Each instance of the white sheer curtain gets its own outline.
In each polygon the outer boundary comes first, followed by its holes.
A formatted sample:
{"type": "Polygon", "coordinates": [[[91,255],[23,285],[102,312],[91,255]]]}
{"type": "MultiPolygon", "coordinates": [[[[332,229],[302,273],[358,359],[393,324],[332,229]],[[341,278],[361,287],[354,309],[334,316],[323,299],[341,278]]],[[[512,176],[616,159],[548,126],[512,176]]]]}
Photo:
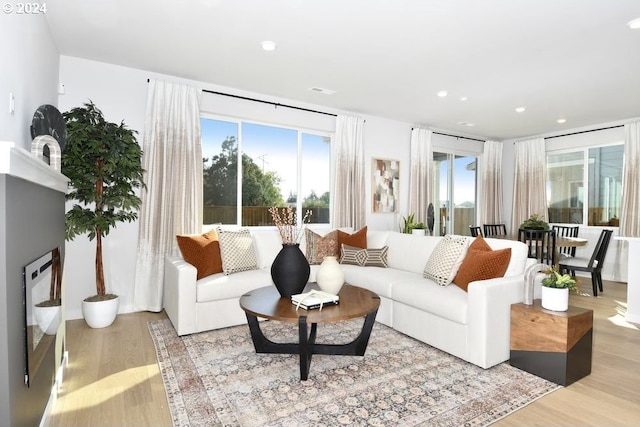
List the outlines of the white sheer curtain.
{"type": "Polygon", "coordinates": [[[498,141],[493,141],[487,140],[484,144],[483,152],[480,157],[480,190],[478,207],[480,224],[496,224],[505,223],[503,208],[502,157],[503,143],[498,141]]]}
{"type": "Polygon", "coordinates": [[[434,203],[434,210],[437,205],[433,199],[432,167],[433,163],[432,158],[432,131],[424,128],[416,128],[412,129],[411,134],[409,190],[409,210],[408,214],[414,213],[416,221],[426,223],[427,221],[427,208],[429,203],[434,203]]]}
{"type": "Polygon", "coordinates": [[[165,256],[178,254],[176,234],[197,233],[201,232],[202,216],[202,175],[203,169],[201,143],[199,101],[202,90],[181,84],[151,80],[149,84],[144,135],[143,162],[146,173],[145,182],[147,188],[142,195],[134,297],[134,306],[136,310],[162,311],[164,264],[165,256]]]}
{"type": "Polygon", "coordinates": [[[528,140],[515,142],[515,165],[511,227],[512,234],[519,228],[520,224],[532,214],[536,214],[548,220],[546,196],[546,161],[545,142],[542,137],[528,140]]]}
{"type": "Polygon", "coordinates": [[[640,121],[624,124],[625,132],[624,163],[623,168],[622,195],[622,199],[619,231],[621,236],[632,237],[640,237],[640,121]]]}
{"type": "Polygon", "coordinates": [[[336,120],[336,130],[335,139],[332,143],[332,155],[335,165],[335,173],[334,188],[332,194],[333,201],[332,222],[333,227],[352,227],[356,230],[364,226],[366,222],[365,169],[364,154],[363,131],[364,120],[357,117],[339,115],[336,120]]]}

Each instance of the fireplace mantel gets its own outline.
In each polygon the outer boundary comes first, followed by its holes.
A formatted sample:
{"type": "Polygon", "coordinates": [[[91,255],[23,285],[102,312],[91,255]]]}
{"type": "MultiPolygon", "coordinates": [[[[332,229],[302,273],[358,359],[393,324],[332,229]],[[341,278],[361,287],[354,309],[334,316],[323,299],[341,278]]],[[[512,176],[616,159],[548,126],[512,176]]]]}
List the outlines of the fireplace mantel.
{"type": "Polygon", "coordinates": [[[42,161],[38,159],[28,151],[16,145],[14,142],[0,141],[0,174],[5,174],[23,179],[66,194],[67,188],[68,178],[63,175],[42,161]]]}

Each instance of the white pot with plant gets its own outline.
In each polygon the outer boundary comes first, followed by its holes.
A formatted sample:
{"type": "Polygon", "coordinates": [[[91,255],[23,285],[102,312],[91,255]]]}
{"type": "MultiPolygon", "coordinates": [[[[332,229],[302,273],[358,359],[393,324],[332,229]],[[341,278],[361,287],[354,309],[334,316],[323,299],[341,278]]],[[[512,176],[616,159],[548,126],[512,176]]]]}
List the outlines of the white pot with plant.
{"type": "Polygon", "coordinates": [[[551,269],[544,272],[548,275],[542,280],[541,304],[543,308],[554,311],[568,311],[569,290],[577,292],[576,281],[577,280],[566,274],[561,275],[556,269],[551,269]]]}
{"type": "Polygon", "coordinates": [[[67,127],[67,142],[61,159],[62,173],[69,178],[69,190],[65,198],[75,202],[74,206],[65,214],[66,230],[65,236],[67,240],[72,240],[79,235],[86,234],[90,241],[96,240],[95,274],[96,294],[85,299],[82,305],[83,314],[89,327],[100,328],[111,325],[117,316],[118,306],[118,295],[106,292],[103,263],[103,251],[102,240],[118,222],[131,222],[137,219],[137,212],[141,204],[141,200],[135,191],[143,186],[142,151],[135,137],[135,131],[127,128],[124,122],[117,124],[106,121],[102,113],[90,100],[81,107],[75,108],[63,114],[67,127]]]}

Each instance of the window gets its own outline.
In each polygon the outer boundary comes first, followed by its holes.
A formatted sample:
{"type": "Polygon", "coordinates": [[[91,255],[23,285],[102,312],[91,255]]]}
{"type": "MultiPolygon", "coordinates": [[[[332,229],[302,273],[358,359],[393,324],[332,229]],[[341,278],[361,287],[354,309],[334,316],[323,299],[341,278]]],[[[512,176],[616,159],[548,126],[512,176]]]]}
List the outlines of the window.
{"type": "Polygon", "coordinates": [[[564,223],[585,224],[591,226],[618,226],[621,203],[621,192],[623,157],[624,145],[609,145],[611,146],[593,147],[556,153],[547,153],[547,193],[550,223],[564,223]]]}
{"type": "Polygon", "coordinates": [[[330,179],[330,136],[294,129],[239,121],[235,122],[201,117],[202,145],[204,164],[203,178],[204,224],[239,224],[246,226],[274,225],[267,208],[274,206],[290,206],[295,208],[299,222],[306,209],[311,211],[310,223],[329,223],[330,179]]]}
{"type": "Polygon", "coordinates": [[[435,199],[439,201],[440,209],[436,209],[436,213],[434,235],[456,234],[463,235],[469,234],[469,226],[475,224],[476,186],[476,172],[477,158],[472,156],[452,154],[439,152],[433,152],[433,159],[435,199]]]}

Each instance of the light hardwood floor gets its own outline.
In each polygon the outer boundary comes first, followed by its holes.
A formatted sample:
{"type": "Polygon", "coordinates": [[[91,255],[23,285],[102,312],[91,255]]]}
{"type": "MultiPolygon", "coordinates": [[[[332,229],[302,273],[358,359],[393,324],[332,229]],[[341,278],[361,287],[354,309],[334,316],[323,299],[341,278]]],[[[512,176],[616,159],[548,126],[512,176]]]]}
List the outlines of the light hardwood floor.
{"type": "MultiPolygon", "coordinates": [[[[69,362],[53,415],[47,422],[50,427],[129,426],[172,426],[164,389],[156,360],[154,346],[147,328],[147,321],[166,317],[163,313],[135,313],[119,316],[112,327],[94,330],[87,327],[83,320],[69,321],[67,327],[67,345],[69,353],[69,362]]],[[[571,295],[570,304],[594,310],[593,359],[591,375],[536,401],[494,424],[501,427],[514,426],[640,426],[640,326],[624,322],[626,294],[626,285],[622,283],[604,282],[605,292],[597,297],[571,295]]],[[[589,280],[583,280],[583,289],[590,289],[589,280]]]]}

